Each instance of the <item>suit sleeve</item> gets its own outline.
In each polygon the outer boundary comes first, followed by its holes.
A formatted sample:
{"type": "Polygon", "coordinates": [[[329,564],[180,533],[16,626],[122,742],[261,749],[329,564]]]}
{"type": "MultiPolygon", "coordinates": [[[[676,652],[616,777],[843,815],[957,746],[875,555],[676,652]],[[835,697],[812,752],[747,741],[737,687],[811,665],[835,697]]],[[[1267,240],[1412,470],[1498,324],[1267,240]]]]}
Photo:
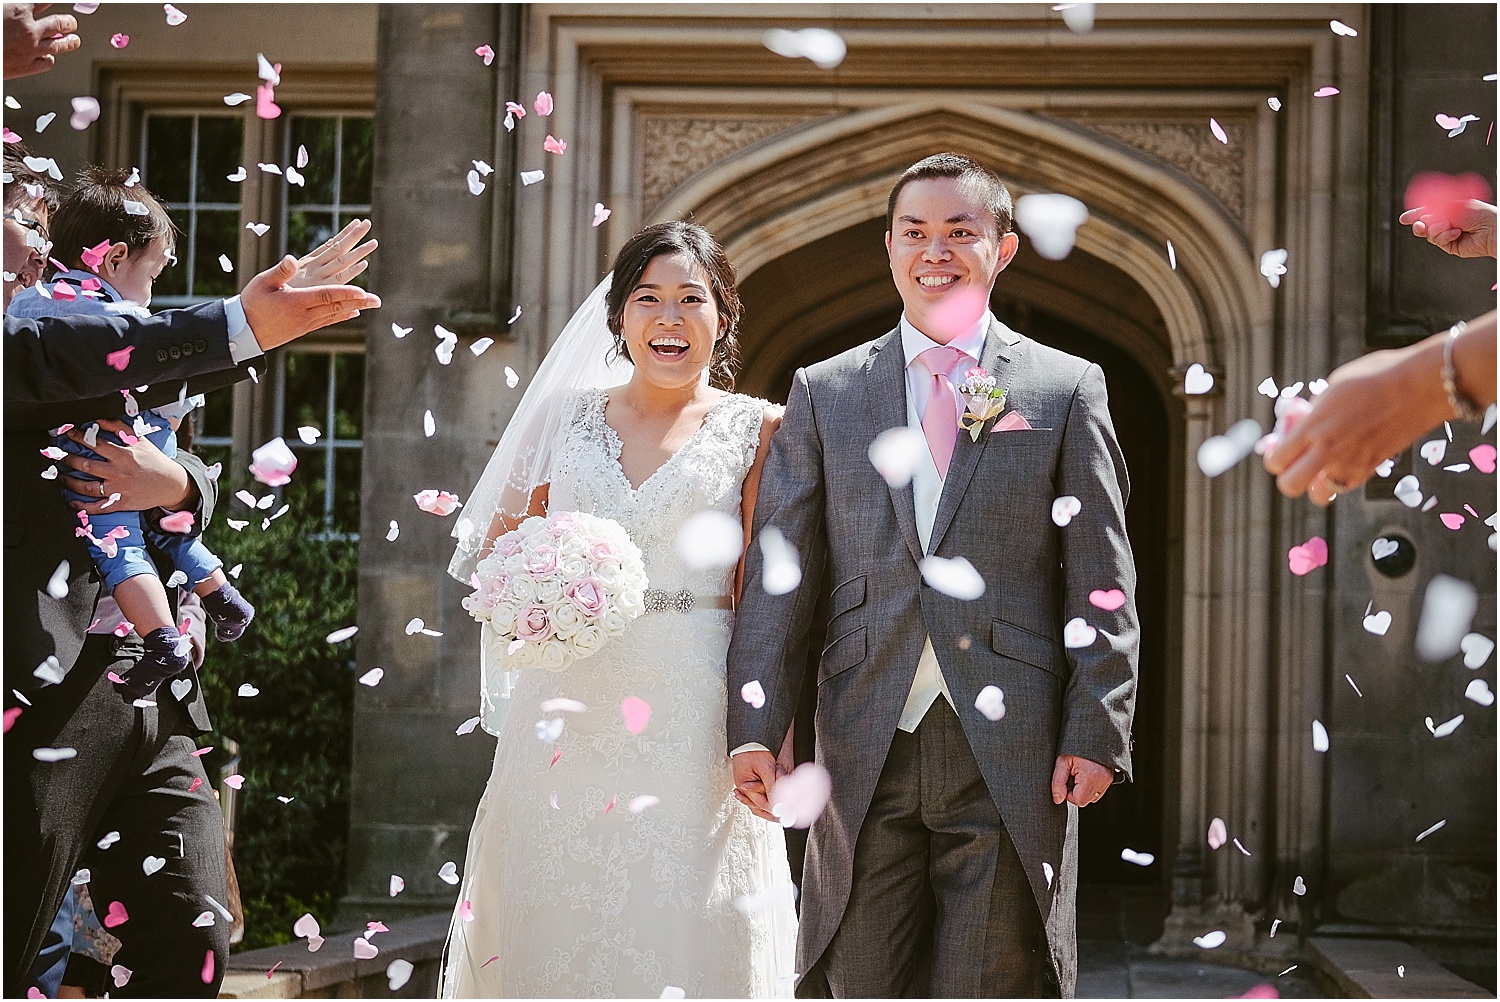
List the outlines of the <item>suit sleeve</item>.
{"type": "MultiPolygon", "coordinates": [[[[174,460],[183,467],[196,490],[198,502],[194,512],[194,524],[186,535],[199,536],[210,521],[218,499],[218,484],[216,479],[209,476],[205,464],[194,454],[179,450],[174,460]]],[[[159,508],[141,514],[151,530],[162,532],[158,521],[168,512],[159,508]]]]}
{"type": "Polygon", "coordinates": [[[772,439],[762,477],[752,525],[752,542],[746,555],[745,586],[728,655],[728,750],[756,742],[772,750],[780,747],[795,714],[806,668],[809,633],[815,613],[826,550],[825,504],[822,448],[816,426],[805,370],[797,370],[782,423],[772,439]],[[763,553],[757,540],[767,527],[776,527],[800,555],[803,573],[801,584],[788,594],[772,596],[762,589],[763,553]],[[765,705],[756,710],[739,697],[742,686],[758,680],[765,692],[765,705]]]}
{"type": "Polygon", "coordinates": [[[1073,670],[1065,693],[1059,753],[1079,756],[1131,775],[1130,734],[1136,699],[1139,645],[1139,624],[1135,602],[1136,572],[1124,518],[1129,494],[1128,473],[1109,414],[1104,375],[1098,365],[1089,366],[1076,388],[1063,436],[1058,494],[1078,497],[1082,510],[1065,529],[1060,530],[1063,578],[1062,610],[1064,623],[1079,617],[1098,631],[1093,643],[1066,651],[1073,670]],[[1119,589],[1126,599],[1118,609],[1108,612],[1089,603],[1090,592],[1119,589]]]}
{"type": "Polygon", "coordinates": [[[90,399],[149,384],[180,382],[196,375],[235,367],[229,351],[229,334],[224,303],[217,301],[184,309],[172,310],[144,319],[121,315],[30,319],[5,318],[4,380],[7,417],[13,409],[90,399]]]}

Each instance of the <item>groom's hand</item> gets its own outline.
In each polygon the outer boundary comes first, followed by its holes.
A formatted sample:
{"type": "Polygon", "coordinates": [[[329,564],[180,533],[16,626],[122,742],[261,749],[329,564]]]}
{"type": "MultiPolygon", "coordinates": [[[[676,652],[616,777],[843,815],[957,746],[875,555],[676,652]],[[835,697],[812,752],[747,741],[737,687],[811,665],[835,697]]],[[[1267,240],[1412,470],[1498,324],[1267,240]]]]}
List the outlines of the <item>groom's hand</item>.
{"type": "Polygon", "coordinates": [[[768,750],[747,750],[731,757],[736,798],[750,808],[755,815],[769,821],[778,822],[777,818],[771,813],[769,800],[777,775],[777,760],[768,750]]]}
{"type": "Polygon", "coordinates": [[[1060,805],[1066,800],[1081,808],[1098,801],[1113,782],[1112,770],[1090,760],[1077,756],[1064,754],[1058,756],[1052,779],[1052,794],[1054,803],[1060,805]]]}

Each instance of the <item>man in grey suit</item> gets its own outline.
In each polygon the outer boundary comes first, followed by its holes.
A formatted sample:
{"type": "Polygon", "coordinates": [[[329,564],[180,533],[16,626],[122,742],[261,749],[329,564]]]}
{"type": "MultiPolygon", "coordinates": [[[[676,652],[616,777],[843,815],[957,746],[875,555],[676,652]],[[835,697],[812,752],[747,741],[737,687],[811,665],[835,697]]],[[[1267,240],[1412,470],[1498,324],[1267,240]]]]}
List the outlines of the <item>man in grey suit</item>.
{"type": "Polygon", "coordinates": [[[990,170],[962,156],[941,153],[907,169],[890,195],[886,244],[905,314],[888,335],[796,373],[783,421],[772,442],[754,518],[754,536],[774,525],[801,553],[807,575],[795,592],[772,596],[759,587],[763,561],[759,545],[747,554],[745,590],[728,662],[729,692],[759,680],[766,697],[759,710],[734,697],[728,708],[728,736],[740,798],[762,813],[775,806],[776,760],[796,707],[822,570],[832,584],[826,645],[817,666],[816,756],[832,777],[832,799],[809,833],[801,910],[798,996],[1072,997],[1076,976],[1077,813],[1129,772],[1138,642],[1133,560],[1125,531],[1126,470],[1110,419],[1102,370],[1009,330],[985,309],[994,281],[1017,251],[1009,192],[990,170]],[[903,426],[922,444],[910,482],[883,480],[868,457],[876,435],[903,426]],[[977,365],[1005,392],[1003,410],[971,429],[959,427],[977,365]],[[984,582],[977,598],[972,575],[953,561],[962,556],[984,582]],[[954,307],[968,296],[975,308],[956,321],[954,307]]]}

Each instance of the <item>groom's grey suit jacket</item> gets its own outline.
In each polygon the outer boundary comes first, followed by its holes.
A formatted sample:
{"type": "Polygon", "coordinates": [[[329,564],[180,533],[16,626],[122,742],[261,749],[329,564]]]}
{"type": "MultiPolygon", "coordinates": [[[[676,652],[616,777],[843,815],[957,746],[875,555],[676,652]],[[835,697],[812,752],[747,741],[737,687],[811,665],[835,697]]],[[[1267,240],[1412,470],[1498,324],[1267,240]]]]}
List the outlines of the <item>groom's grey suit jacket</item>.
{"type": "Polygon", "coordinates": [[[732,694],[728,704],[728,747],[754,742],[778,748],[792,720],[801,686],[822,566],[832,582],[826,646],[817,665],[816,756],[832,775],[832,801],[810,832],[802,898],[798,971],[811,972],[839,926],[849,895],[855,845],[915,674],[924,639],[929,635],[969,744],[1024,867],[1043,920],[1062,995],[1070,998],[1076,978],[1075,910],[1078,808],[1052,803],[1050,782],[1057,754],[1079,755],[1128,775],[1137,676],[1138,622],[1134,603],[1135,571],[1123,516],[1130,486],[1109,413],[1101,368],[1026,338],[996,321],[987,334],[981,363],[1007,391],[1005,411],[1018,411],[1032,429],[991,433],[989,422],[976,441],[960,430],[938,507],[928,552],[968,559],[987,582],[982,597],[962,602],[924,584],[912,490],[890,488],[867,458],[871,441],[883,430],[908,424],[900,329],[796,373],[783,421],[772,441],[754,517],[754,535],[773,525],[799,550],[808,573],[799,589],[774,597],[761,589],[762,549],[753,544],[747,556],[746,586],[728,659],[728,692],[759,679],[767,698],[758,710],[732,694]],[[1064,624],[1077,616],[1099,631],[1091,645],[1069,650],[1062,643],[1064,624]],[[977,695],[990,684],[1004,692],[1005,716],[993,723],[974,708],[977,695]],[[1078,498],[1082,509],[1065,528],[1053,524],[1052,502],[1065,494],[1078,498]],[[1089,604],[1091,590],[1123,590],[1125,605],[1111,612],[1089,604]]]}

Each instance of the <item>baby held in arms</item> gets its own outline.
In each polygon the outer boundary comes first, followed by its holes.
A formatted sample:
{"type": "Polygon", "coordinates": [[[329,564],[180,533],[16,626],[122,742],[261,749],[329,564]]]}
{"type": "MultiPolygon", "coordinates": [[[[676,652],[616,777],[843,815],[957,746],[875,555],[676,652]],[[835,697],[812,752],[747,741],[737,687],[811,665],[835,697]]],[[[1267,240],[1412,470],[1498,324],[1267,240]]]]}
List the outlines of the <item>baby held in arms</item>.
{"type": "MultiPolygon", "coordinates": [[[[241,637],[256,611],[226,578],[221,560],[192,532],[192,513],[158,511],[103,511],[91,517],[80,511],[80,529],[102,578],[124,618],[144,641],[145,657],[129,671],[121,690],[131,700],[149,697],[163,682],[190,670],[190,642],[174,625],[166,590],[147,545],[170,561],[173,584],[181,582],[199,596],[220,642],[241,637]]],[[[19,317],[54,317],[85,314],[130,314],[146,317],[154,281],[174,258],[175,227],[159,202],[126,172],[91,167],[63,199],[53,217],[54,263],[67,269],[15,295],[8,312],[19,317]]],[[[100,441],[127,445],[144,436],[169,459],[177,453],[176,432],[183,418],[204,402],[202,396],[184,397],[166,406],[140,411],[127,391],[124,414],[113,420],[84,426],[81,443],[59,428],[52,447],[93,461],[101,458],[91,449],[100,441]]],[[[83,494],[64,488],[67,501],[98,502],[105,495],[100,479],[80,470],[73,475],[88,484],[83,494]]]]}

